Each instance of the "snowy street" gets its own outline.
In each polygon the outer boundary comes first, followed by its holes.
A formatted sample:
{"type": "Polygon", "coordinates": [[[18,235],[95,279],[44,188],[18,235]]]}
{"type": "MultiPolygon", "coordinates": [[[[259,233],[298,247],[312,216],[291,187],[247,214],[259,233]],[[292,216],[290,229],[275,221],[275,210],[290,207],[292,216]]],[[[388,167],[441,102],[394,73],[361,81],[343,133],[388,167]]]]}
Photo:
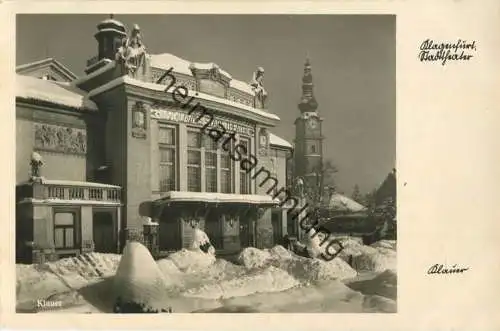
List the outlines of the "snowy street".
{"type": "Polygon", "coordinates": [[[166,309],[171,308],[174,313],[197,312],[308,312],[352,313],[356,312],[393,313],[397,311],[396,241],[383,240],[370,246],[361,245],[358,241],[346,239],[344,253],[330,262],[299,257],[279,246],[266,250],[251,248],[244,249],[238,257],[238,265],[198,251],[182,250],[155,262],[145,247],[133,242],[124,253],[127,259],[120,264],[121,255],[92,253],[40,265],[17,265],[17,312],[27,312],[112,313],[116,295],[142,302],[152,307],[166,309]],[[37,300],[60,303],[61,307],[36,307],[37,300]],[[354,269],[345,262],[352,254],[354,269]]]}

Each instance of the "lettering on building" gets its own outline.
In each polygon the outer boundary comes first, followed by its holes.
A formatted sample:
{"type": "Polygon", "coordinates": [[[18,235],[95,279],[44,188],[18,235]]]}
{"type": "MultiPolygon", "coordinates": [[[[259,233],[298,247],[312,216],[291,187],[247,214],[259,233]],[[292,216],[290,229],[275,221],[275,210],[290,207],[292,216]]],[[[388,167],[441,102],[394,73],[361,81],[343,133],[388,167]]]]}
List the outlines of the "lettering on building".
{"type": "Polygon", "coordinates": [[[74,128],[50,124],[34,123],[35,139],[34,144],[36,149],[41,150],[56,152],[76,154],[85,154],[87,151],[87,140],[86,131],[83,129],[74,128]]]}
{"type": "MultiPolygon", "coordinates": [[[[155,108],[151,110],[151,117],[160,120],[182,123],[191,124],[199,126],[203,126],[208,123],[210,119],[207,115],[200,118],[198,114],[191,114],[164,109],[155,108]]],[[[254,135],[254,131],[253,127],[246,125],[242,123],[231,120],[219,118],[214,118],[209,126],[215,128],[223,126],[227,132],[235,132],[243,135],[250,136],[254,135]]]]}

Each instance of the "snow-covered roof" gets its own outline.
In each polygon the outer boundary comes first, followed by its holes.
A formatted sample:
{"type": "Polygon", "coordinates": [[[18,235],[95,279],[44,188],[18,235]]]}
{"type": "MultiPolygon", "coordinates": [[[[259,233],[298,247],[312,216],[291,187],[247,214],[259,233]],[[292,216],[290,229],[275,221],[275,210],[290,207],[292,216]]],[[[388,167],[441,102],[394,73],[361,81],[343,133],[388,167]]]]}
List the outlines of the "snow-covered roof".
{"type": "Polygon", "coordinates": [[[252,88],[248,83],[235,79],[227,72],[221,69],[217,64],[209,62],[210,63],[201,63],[193,62],[189,61],[168,53],[163,53],[161,54],[154,54],[150,55],[151,62],[151,66],[155,68],[166,70],[173,68],[173,72],[182,74],[190,76],[193,76],[192,72],[190,68],[193,67],[199,69],[206,69],[219,68],[220,73],[230,78],[230,87],[242,91],[251,95],[256,95],[252,88]]]}
{"type": "Polygon", "coordinates": [[[103,21],[99,23],[102,24],[114,24],[121,27],[125,28],[124,24],[119,21],[116,20],[111,18],[109,18],[104,20],[103,21]]]}
{"type": "MultiPolygon", "coordinates": [[[[159,84],[140,81],[129,76],[121,76],[109,82],[90,91],[87,97],[92,97],[118,86],[123,83],[156,91],[172,93],[176,88],[172,87],[167,91],[165,91],[165,86],[159,84]]],[[[278,116],[269,112],[245,105],[227,99],[214,96],[205,93],[194,91],[188,91],[188,96],[194,98],[213,102],[245,110],[256,115],[272,120],[279,121],[280,119],[278,116]]]]}
{"type": "Polygon", "coordinates": [[[205,202],[220,203],[225,202],[257,204],[274,204],[279,203],[279,199],[274,199],[268,195],[247,195],[235,194],[219,193],[197,192],[176,191],[172,191],[164,194],[157,200],[185,202],[198,202],[200,201],[205,202]]]}
{"type": "Polygon", "coordinates": [[[23,75],[29,75],[29,71],[30,72],[39,68],[43,68],[48,66],[56,70],[65,77],[68,82],[74,80],[78,77],[65,66],[54,58],[47,58],[29,63],[20,65],[16,67],[16,73],[23,75]]]}
{"type": "Polygon", "coordinates": [[[287,141],[284,139],[272,133],[269,133],[269,139],[270,145],[278,146],[283,147],[289,148],[293,148],[292,144],[287,141]]]}
{"type": "Polygon", "coordinates": [[[78,109],[98,110],[97,106],[93,101],[89,100],[85,92],[68,83],[45,80],[33,77],[25,76],[18,74],[16,78],[16,97],[31,100],[37,100],[78,109]]]}
{"type": "Polygon", "coordinates": [[[27,203],[38,204],[36,203],[45,204],[57,204],[66,205],[70,204],[81,205],[90,205],[111,206],[121,206],[121,202],[115,201],[106,201],[92,200],[70,199],[59,199],[55,198],[43,199],[29,198],[25,198],[18,203],[27,203]]]}
{"type": "Polygon", "coordinates": [[[362,211],[366,209],[366,207],[351,199],[343,195],[338,193],[334,193],[326,203],[325,207],[329,209],[341,211],[356,212],[362,211]]]}
{"type": "MultiPolygon", "coordinates": [[[[106,188],[111,188],[120,189],[121,187],[119,186],[100,183],[81,181],[62,180],[58,180],[48,179],[43,178],[42,180],[42,184],[50,185],[71,186],[83,186],[87,187],[106,188]]],[[[17,185],[28,184],[32,182],[30,182],[24,182],[17,185]]]]}

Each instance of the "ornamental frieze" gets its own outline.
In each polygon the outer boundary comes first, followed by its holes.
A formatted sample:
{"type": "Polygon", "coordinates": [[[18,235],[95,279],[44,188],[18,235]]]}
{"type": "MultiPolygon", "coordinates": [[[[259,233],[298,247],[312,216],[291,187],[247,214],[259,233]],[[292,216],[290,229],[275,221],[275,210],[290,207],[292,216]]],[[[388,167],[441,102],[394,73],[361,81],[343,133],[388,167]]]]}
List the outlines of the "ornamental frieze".
{"type": "Polygon", "coordinates": [[[87,138],[85,129],[81,129],[62,126],[49,124],[35,123],[34,122],[35,140],[34,144],[36,149],[57,152],[77,154],[85,154],[87,150],[87,138]]]}

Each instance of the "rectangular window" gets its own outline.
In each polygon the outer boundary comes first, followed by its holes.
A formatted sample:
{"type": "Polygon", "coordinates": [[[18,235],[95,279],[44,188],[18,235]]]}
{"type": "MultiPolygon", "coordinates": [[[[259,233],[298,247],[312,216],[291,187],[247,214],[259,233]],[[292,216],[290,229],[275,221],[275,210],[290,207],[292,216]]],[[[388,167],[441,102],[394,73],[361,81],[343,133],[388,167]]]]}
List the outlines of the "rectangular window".
{"type": "Polygon", "coordinates": [[[76,235],[76,212],[55,212],[54,217],[54,244],[56,249],[72,249],[76,248],[76,244],[77,240],[76,235]]]}
{"type": "Polygon", "coordinates": [[[160,164],[159,174],[160,182],[160,192],[166,192],[176,190],[177,186],[177,150],[176,127],[160,127],[159,132],[159,142],[160,164]]]}
{"type": "MultiPolygon", "coordinates": [[[[240,193],[243,194],[250,194],[251,192],[251,186],[250,188],[251,183],[250,178],[251,174],[245,170],[241,169],[241,165],[239,169],[240,173],[240,193]]],[[[240,138],[239,144],[245,147],[247,151],[245,155],[242,153],[240,161],[248,158],[251,153],[250,144],[250,139],[240,138]]],[[[239,151],[241,151],[241,148],[239,148],[239,151]]]]}
{"type": "MultiPolygon", "coordinates": [[[[220,163],[221,171],[220,176],[221,174],[221,193],[234,193],[233,176],[233,166],[234,162],[231,157],[231,154],[233,151],[234,146],[232,141],[230,141],[224,145],[228,151],[221,147],[220,163]]],[[[220,139],[225,143],[225,138],[224,140],[220,139]]]]}
{"type": "Polygon", "coordinates": [[[201,192],[201,146],[202,136],[200,130],[189,130],[187,133],[188,142],[187,146],[188,152],[187,169],[188,167],[188,191],[195,192],[201,192]]]}
{"type": "Polygon", "coordinates": [[[205,152],[205,168],[206,192],[217,192],[217,145],[215,141],[211,138],[206,135],[204,140],[205,152]]]}

